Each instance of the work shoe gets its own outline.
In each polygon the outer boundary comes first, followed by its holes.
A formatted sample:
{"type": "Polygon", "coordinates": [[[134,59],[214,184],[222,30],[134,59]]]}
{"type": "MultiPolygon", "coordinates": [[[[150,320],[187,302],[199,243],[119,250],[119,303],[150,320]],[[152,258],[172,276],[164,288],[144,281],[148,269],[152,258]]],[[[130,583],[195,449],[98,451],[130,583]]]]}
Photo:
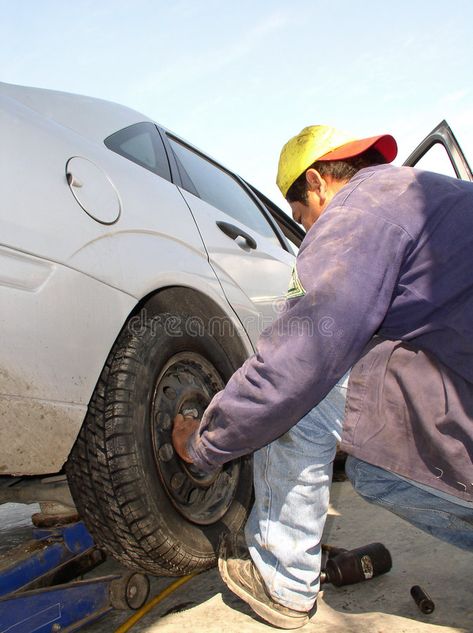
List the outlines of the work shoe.
{"type": "Polygon", "coordinates": [[[218,565],[221,577],[230,590],[247,603],[262,618],[274,626],[284,629],[296,629],[305,625],[309,620],[309,614],[289,608],[277,602],[269,595],[262,577],[252,561],[242,533],[228,534],[222,541],[220,547],[218,565]]]}

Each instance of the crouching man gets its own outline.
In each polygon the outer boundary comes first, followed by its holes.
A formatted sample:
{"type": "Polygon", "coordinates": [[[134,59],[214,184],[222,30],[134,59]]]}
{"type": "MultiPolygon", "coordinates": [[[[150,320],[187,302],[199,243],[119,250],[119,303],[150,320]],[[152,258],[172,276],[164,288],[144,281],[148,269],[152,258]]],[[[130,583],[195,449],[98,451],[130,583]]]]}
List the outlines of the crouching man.
{"type": "Polygon", "coordinates": [[[254,451],[255,503],[245,529],[245,539],[230,534],[220,553],[219,568],[226,585],[269,623],[287,630],[305,625],[314,606],[319,588],[322,534],[328,507],[332,468],[337,440],[348,454],[347,472],[357,491],[369,501],[382,505],[425,531],[465,549],[473,549],[473,184],[440,175],[391,165],[398,149],[390,135],[355,140],[329,126],[307,127],[282,148],[276,182],[291,206],[294,219],[308,230],[298,255],[285,310],[276,323],[262,334],[255,355],[248,359],[211,403],[200,422],[177,415],[172,439],[181,458],[208,472],[231,460],[254,451]],[[313,327],[292,327],[299,320],[313,327]]]}

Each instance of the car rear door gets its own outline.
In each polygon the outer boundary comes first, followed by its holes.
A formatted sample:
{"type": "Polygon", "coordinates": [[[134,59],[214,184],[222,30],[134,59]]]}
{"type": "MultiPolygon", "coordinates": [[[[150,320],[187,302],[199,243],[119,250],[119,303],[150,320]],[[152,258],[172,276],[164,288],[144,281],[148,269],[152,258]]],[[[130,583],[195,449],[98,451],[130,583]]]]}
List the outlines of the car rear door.
{"type": "Polygon", "coordinates": [[[404,165],[432,171],[459,178],[464,180],[473,181],[473,174],[468,162],[453,132],[447,122],[444,120],[434,128],[409,156],[404,163],[404,165]]]}
{"type": "Polygon", "coordinates": [[[179,188],[193,215],[207,249],[210,262],[221,284],[227,298],[254,343],[261,331],[276,318],[289,285],[294,256],[289,250],[283,234],[256,196],[239,178],[170,133],[164,133],[180,180],[179,188]]]}

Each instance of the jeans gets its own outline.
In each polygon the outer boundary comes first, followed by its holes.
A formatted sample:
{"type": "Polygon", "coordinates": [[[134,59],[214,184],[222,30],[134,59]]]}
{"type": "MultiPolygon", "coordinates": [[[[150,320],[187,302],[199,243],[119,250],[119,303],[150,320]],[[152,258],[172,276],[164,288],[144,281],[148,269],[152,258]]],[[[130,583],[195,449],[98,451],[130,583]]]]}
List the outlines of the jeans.
{"type": "Polygon", "coordinates": [[[288,607],[301,611],[310,611],[318,594],[321,557],[321,540],[328,508],[333,461],[336,453],[336,445],[341,435],[348,380],[346,375],[322,401],[286,433],[254,454],[254,472],[255,502],[245,529],[246,539],[253,561],[261,574],[268,590],[274,600],[288,607]]]}
{"type": "Polygon", "coordinates": [[[384,470],[352,457],[348,457],[346,464],[346,472],[356,491],[367,501],[384,507],[407,521],[416,527],[436,537],[460,548],[473,551],[473,506],[469,507],[460,501],[456,503],[453,497],[447,498],[432,491],[428,491],[391,472],[384,470]]]}
{"type": "MultiPolygon", "coordinates": [[[[255,503],[245,528],[245,535],[252,559],[263,578],[267,589],[274,600],[292,609],[310,611],[318,594],[321,562],[321,540],[327,514],[333,462],[337,443],[341,436],[348,379],[347,374],[323,400],[284,435],[254,454],[254,468],[255,503]]],[[[351,457],[347,461],[347,473],[359,493],[370,502],[379,504],[433,535],[466,549],[473,549],[473,510],[430,493],[393,474],[351,457]]]]}

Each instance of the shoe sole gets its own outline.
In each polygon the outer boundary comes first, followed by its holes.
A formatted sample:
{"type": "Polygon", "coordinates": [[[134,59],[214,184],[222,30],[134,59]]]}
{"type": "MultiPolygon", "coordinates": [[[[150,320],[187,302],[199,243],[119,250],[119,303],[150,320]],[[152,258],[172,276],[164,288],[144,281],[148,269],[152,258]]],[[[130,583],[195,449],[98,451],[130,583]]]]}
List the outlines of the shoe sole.
{"type": "Polygon", "coordinates": [[[219,557],[218,564],[219,572],[224,582],[230,590],[250,606],[253,610],[257,614],[266,621],[275,626],[284,629],[295,629],[300,628],[309,622],[309,616],[306,614],[301,614],[301,616],[287,616],[278,613],[268,607],[263,603],[255,599],[252,595],[239,585],[232,580],[228,573],[227,568],[226,560],[219,557]]]}

